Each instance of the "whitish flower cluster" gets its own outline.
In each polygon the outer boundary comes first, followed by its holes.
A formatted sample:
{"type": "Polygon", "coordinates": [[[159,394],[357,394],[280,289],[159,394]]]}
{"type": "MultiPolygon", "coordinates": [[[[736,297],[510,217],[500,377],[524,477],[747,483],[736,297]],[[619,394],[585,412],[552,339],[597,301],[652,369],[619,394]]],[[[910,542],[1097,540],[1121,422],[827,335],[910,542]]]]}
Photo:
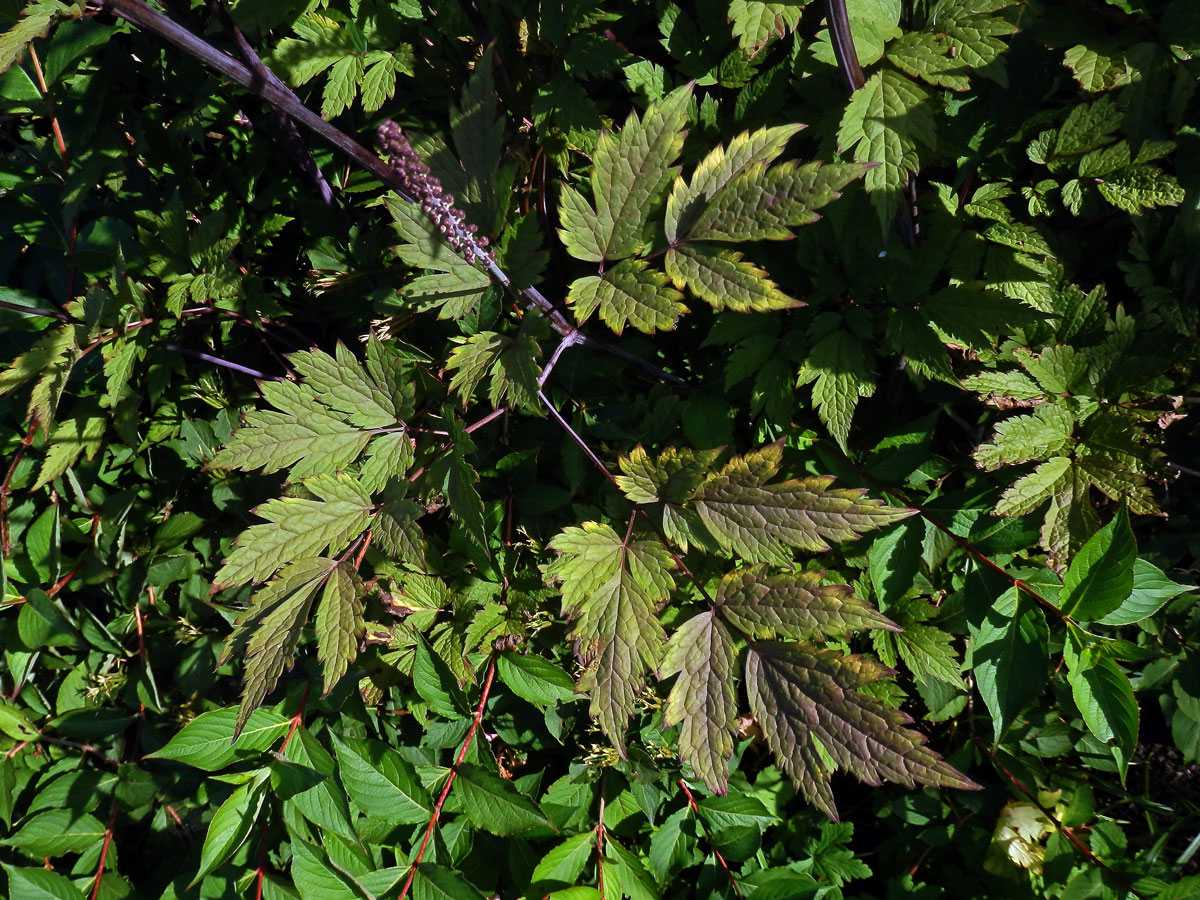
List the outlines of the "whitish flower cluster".
{"type": "Polygon", "coordinates": [[[388,158],[389,164],[401,179],[405,187],[416,199],[452,249],[470,262],[478,261],[488,264],[495,261],[486,236],[476,235],[476,225],[465,223],[465,213],[454,206],[454,195],[444,192],[439,180],[421,160],[399,125],[388,119],[377,128],[379,145],[388,158]]]}

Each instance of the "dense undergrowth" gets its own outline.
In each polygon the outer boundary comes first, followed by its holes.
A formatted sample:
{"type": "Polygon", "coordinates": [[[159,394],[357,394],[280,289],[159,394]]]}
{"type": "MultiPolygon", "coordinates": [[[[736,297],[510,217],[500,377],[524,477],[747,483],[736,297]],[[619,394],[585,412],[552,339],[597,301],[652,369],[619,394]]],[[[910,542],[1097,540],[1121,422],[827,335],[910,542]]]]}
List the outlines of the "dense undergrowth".
{"type": "Polygon", "coordinates": [[[1200,690],[1195,360],[1200,258],[1200,7],[1191,0],[748,0],[460,3],[389,0],[182,2],[0,3],[0,197],[0,550],[0,856],[7,897],[506,898],[1186,898],[1200,895],[1200,690]]]}

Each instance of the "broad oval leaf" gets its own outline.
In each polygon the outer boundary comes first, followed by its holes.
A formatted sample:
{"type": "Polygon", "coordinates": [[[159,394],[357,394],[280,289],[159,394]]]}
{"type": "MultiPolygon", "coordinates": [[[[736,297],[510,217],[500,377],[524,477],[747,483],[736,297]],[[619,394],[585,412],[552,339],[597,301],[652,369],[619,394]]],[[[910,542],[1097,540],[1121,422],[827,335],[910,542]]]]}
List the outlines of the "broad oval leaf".
{"type": "Polygon", "coordinates": [[[463,763],[458,766],[455,784],[455,794],[464,813],[474,826],[500,836],[507,836],[541,826],[553,828],[553,824],[545,815],[533,800],[521,793],[512,782],[495,776],[470,763],[463,763]]]}
{"type": "Polygon", "coordinates": [[[414,824],[426,822],[432,813],[433,805],[427,790],[423,787],[413,767],[393,750],[374,740],[333,737],[334,747],[340,767],[341,778],[353,803],[366,814],[394,824],[414,824]]]}
{"type": "Polygon", "coordinates": [[[290,720],[269,709],[259,708],[253,711],[234,741],[238,712],[237,708],[229,707],[201,714],[190,722],[158,751],[148,754],[147,758],[174,760],[211,772],[216,771],[237,760],[254,756],[267,749],[286,733],[290,725],[290,720]]]}

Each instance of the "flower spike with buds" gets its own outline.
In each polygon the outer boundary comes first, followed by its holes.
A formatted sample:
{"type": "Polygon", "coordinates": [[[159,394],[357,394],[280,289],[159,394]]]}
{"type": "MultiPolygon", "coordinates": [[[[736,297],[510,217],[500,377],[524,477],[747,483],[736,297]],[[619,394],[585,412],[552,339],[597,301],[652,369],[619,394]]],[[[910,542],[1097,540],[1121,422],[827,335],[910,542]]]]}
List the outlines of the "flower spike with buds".
{"type": "Polygon", "coordinates": [[[445,192],[438,178],[430,173],[429,167],[423,163],[399,125],[389,119],[378,127],[378,141],[390,165],[454,251],[471,263],[478,261],[487,266],[493,265],[495,261],[486,236],[477,236],[475,224],[465,224],[465,213],[454,206],[454,195],[445,192]]]}

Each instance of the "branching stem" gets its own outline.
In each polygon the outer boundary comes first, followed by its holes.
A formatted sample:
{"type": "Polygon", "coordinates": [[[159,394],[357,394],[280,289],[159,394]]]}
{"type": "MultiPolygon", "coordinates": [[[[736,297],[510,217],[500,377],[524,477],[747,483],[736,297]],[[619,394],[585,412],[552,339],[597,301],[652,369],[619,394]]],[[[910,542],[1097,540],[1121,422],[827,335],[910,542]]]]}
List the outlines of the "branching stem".
{"type": "Polygon", "coordinates": [[[470,727],[436,803],[421,844],[410,868],[409,872],[397,900],[404,900],[408,893],[440,817],[441,810],[449,794],[457,774],[458,767],[462,764],[481,722],[485,706],[489,697],[495,674],[495,658],[493,655],[489,661],[479,701],[472,719],[470,727]]]}

